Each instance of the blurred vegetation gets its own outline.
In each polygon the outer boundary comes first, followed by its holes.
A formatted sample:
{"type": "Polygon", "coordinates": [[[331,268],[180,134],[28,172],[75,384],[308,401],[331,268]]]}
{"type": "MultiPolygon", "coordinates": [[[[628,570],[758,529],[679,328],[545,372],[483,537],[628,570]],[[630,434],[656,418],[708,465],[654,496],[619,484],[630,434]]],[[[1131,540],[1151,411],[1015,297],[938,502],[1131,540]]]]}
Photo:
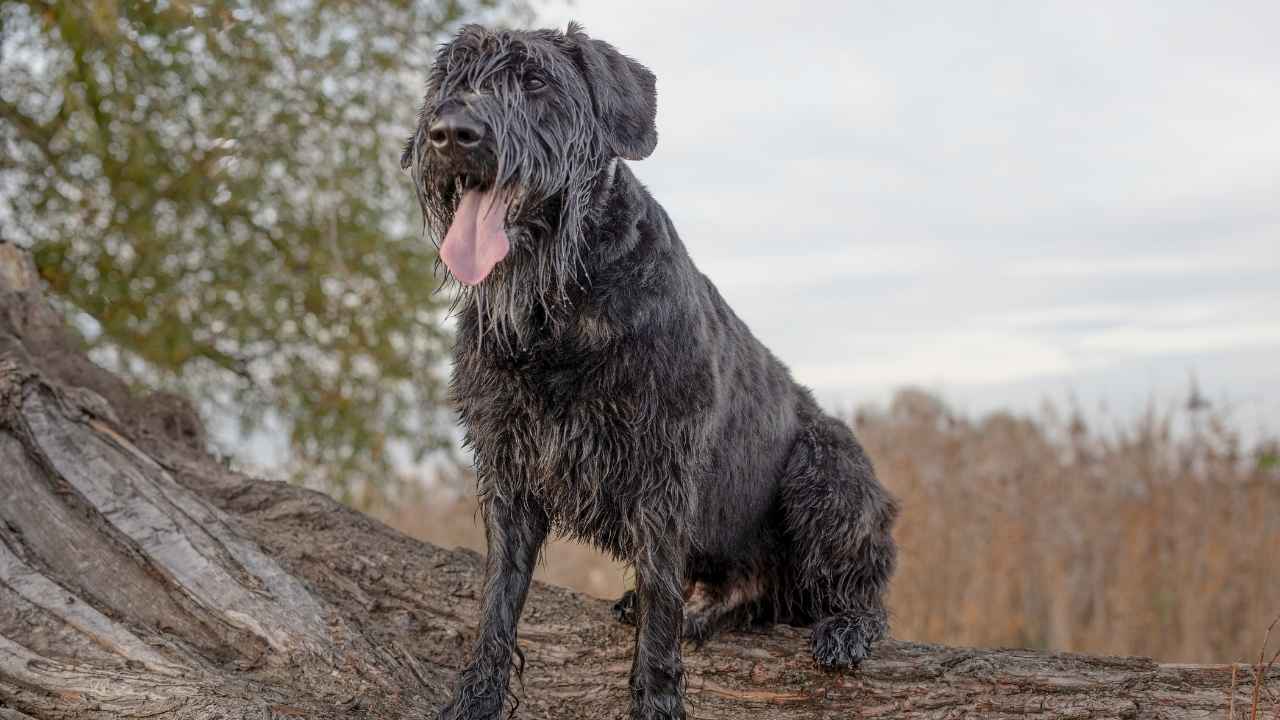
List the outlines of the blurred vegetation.
{"type": "Polygon", "coordinates": [[[441,403],[449,338],[433,272],[435,248],[421,237],[418,210],[398,166],[399,148],[411,130],[432,48],[462,21],[523,22],[531,13],[525,0],[339,2],[280,0],[129,2],[125,0],[0,1],[0,235],[34,248],[40,271],[79,322],[96,356],[141,384],[178,386],[212,408],[235,415],[246,432],[269,418],[287,427],[295,468],[339,491],[389,477],[395,447],[409,460],[449,446],[450,421],[441,403]]]}

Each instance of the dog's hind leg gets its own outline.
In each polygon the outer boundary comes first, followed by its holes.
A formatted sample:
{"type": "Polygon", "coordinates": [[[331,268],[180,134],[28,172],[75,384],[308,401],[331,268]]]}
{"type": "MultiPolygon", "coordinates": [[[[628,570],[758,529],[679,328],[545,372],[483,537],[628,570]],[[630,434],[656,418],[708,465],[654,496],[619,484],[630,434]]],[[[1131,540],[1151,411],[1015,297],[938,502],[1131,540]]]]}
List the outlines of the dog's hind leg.
{"type": "Polygon", "coordinates": [[[897,555],[891,532],[898,505],[876,479],[871,463],[846,424],[827,416],[817,416],[797,440],[788,463],[781,490],[785,529],[791,554],[782,587],[782,603],[795,617],[813,621],[811,647],[815,660],[825,668],[854,667],[867,655],[873,643],[888,635],[888,621],[884,600],[897,555]]]}
{"type": "Polygon", "coordinates": [[[636,599],[635,591],[632,589],[627,589],[623,594],[613,605],[611,609],[614,616],[618,621],[624,624],[631,625],[635,625],[636,599]]]}
{"type": "MultiPolygon", "coordinates": [[[[720,585],[713,585],[701,582],[686,582],[684,590],[682,638],[700,646],[723,629],[742,627],[769,616],[766,606],[765,586],[757,579],[738,579],[733,582],[720,585]]],[[[616,619],[623,624],[636,625],[636,592],[628,589],[612,606],[612,611],[616,619]]]]}
{"type": "Polygon", "coordinates": [[[769,616],[766,599],[767,589],[758,576],[736,578],[718,585],[695,583],[687,593],[684,605],[684,622],[683,637],[699,647],[722,630],[744,627],[769,616]]]}

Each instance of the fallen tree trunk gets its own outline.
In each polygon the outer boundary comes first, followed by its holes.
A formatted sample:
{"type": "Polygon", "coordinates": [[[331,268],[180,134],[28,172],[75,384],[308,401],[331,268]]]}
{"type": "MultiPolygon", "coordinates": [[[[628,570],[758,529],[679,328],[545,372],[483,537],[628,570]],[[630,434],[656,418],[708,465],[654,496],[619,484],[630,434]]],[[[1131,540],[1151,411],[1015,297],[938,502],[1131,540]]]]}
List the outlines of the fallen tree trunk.
{"type": "MultiPolygon", "coordinates": [[[[238,475],[205,453],[199,423],[187,404],[171,396],[133,397],[119,380],[88,362],[64,332],[60,316],[48,306],[27,255],[0,241],[0,720],[41,718],[433,718],[467,652],[476,619],[483,561],[472,552],[444,550],[412,540],[315,492],[238,475]]],[[[820,673],[808,657],[804,631],[780,626],[768,633],[736,633],[686,653],[690,715],[695,718],[1225,718],[1232,688],[1232,666],[1161,665],[1143,658],[1108,658],[1029,651],[962,649],[893,641],[882,644],[857,673],[820,673]]],[[[632,632],[612,621],[606,603],[540,584],[531,593],[519,635],[527,659],[517,715],[526,718],[608,718],[624,714],[632,632]]],[[[1248,668],[1241,667],[1234,707],[1247,708],[1253,689],[1248,668]]]]}

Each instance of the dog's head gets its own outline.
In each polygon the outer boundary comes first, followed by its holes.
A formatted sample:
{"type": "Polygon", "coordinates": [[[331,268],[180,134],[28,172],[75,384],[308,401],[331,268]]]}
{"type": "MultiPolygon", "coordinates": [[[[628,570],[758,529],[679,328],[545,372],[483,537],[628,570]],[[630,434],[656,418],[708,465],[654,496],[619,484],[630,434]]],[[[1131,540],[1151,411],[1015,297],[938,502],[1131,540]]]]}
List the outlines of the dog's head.
{"type": "Polygon", "coordinates": [[[603,42],[589,38],[575,23],[565,31],[492,31],[476,25],[465,26],[436,56],[417,130],[406,145],[400,164],[411,170],[428,229],[441,243],[440,256],[455,278],[466,285],[479,285],[512,253],[508,264],[521,262],[518,256],[537,253],[536,243],[559,245],[557,255],[570,262],[577,254],[583,219],[598,179],[616,157],[637,161],[651,154],[657,142],[655,79],[650,71],[603,42]]]}

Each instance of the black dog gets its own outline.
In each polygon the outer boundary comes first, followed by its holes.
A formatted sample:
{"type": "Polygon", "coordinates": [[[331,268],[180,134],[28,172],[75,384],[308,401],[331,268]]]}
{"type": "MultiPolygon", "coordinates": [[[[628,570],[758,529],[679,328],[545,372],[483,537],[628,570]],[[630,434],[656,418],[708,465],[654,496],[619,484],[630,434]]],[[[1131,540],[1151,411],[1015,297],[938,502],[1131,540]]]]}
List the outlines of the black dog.
{"type": "Polygon", "coordinates": [[[890,533],[897,509],[847,425],[822,413],[809,391],[794,382],[785,366],[757,341],[692,262],[664,211],[619,159],[641,160],[655,149],[655,79],[647,69],[571,24],[566,32],[462,30],[436,57],[420,122],[401,162],[411,169],[428,230],[442,240],[440,256],[461,287],[452,393],[475,458],[489,547],[479,640],[443,718],[496,718],[502,710],[516,647],[516,628],[539,550],[551,530],[591,542],[634,566],[637,587],[617,608],[637,626],[631,685],[633,718],[683,718],[681,637],[701,641],[722,627],[768,622],[812,624],[812,654],[823,667],[855,666],[888,630],[883,598],[896,556],[890,533]]]}

